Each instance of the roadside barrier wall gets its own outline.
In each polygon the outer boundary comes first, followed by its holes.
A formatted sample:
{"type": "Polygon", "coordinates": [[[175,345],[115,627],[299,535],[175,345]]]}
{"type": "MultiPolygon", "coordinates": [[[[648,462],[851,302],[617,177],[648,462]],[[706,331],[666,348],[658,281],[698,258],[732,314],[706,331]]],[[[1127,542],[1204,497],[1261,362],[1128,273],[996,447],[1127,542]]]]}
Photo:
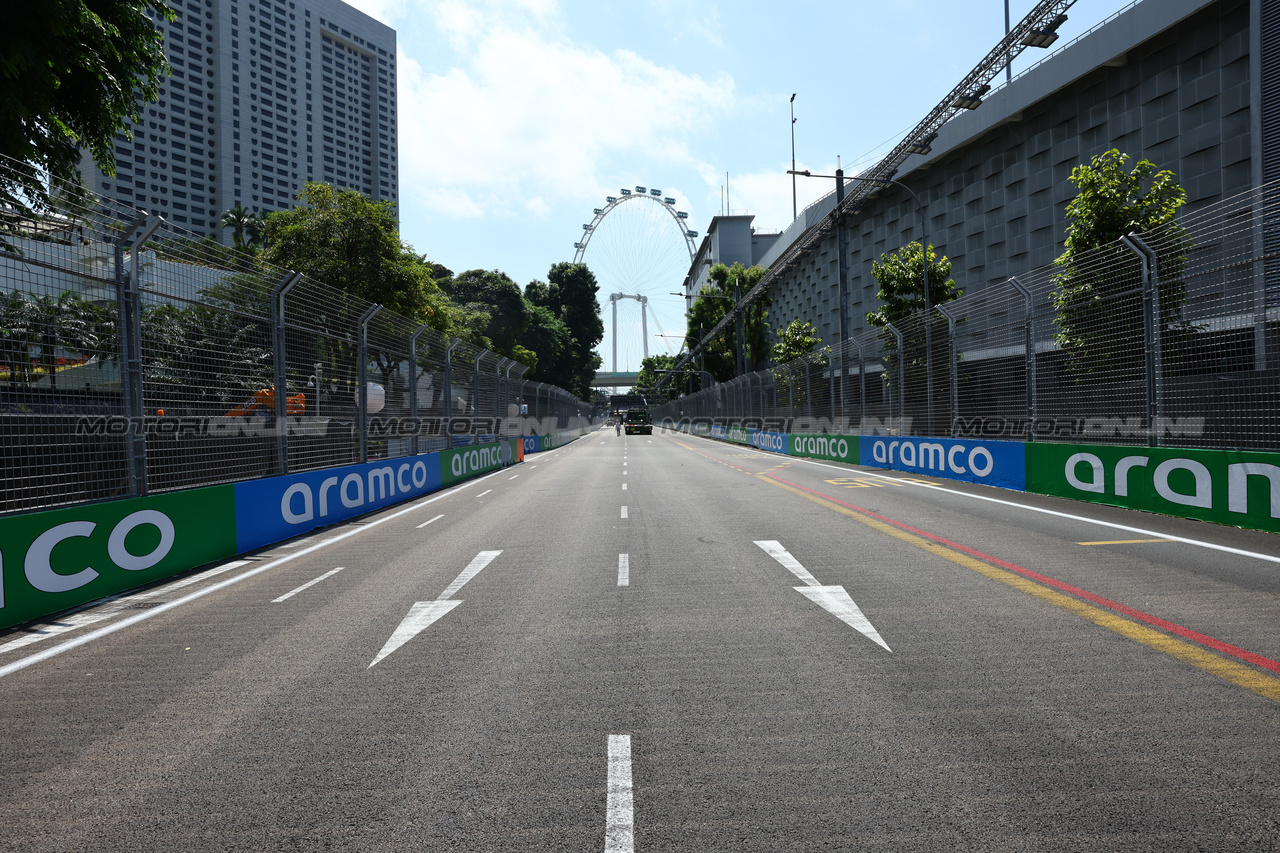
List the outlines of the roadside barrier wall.
{"type": "Polygon", "coordinates": [[[751,446],[772,452],[942,478],[1272,532],[1280,534],[1280,453],[1247,451],[1068,444],[1047,442],[985,441],[911,437],[781,433],[712,424],[667,423],[666,428],[751,446]]]}
{"type": "Polygon", "coordinates": [[[525,455],[562,446],[587,432],[582,428],[411,456],[236,483],[0,517],[0,630],[63,611],[208,564],[247,553],[307,532],[410,500],[523,460],[525,455]]]}

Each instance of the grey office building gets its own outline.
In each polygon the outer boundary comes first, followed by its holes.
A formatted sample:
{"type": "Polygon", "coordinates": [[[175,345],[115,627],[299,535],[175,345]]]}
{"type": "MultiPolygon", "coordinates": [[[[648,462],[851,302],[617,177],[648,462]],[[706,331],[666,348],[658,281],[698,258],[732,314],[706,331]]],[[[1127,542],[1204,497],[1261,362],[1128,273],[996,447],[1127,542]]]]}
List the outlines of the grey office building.
{"type": "Polygon", "coordinates": [[[157,21],[172,70],[157,102],[145,106],[138,123],[116,137],[117,177],[104,176],[87,156],[81,168],[90,190],[159,215],[180,227],[230,243],[230,234],[218,225],[223,212],[237,205],[262,213],[289,208],[305,181],[320,181],[360,191],[374,200],[397,202],[396,31],[336,0],[172,0],[176,21],[157,21]]]}
{"type": "MultiPolygon", "coordinates": [[[[920,196],[932,246],[950,258],[955,285],[971,295],[1052,262],[1063,250],[1066,205],[1077,193],[1069,179],[1072,168],[1113,147],[1174,172],[1187,193],[1189,213],[1280,177],[1280,4],[1271,0],[1142,0],[1004,84],[1002,73],[976,110],[962,112],[942,126],[927,155],[911,155],[895,177],[920,196]]],[[[914,200],[897,187],[878,193],[845,225],[851,337],[867,329],[865,314],[878,308],[878,285],[871,273],[871,262],[921,237],[921,215],[914,200]]],[[[839,294],[835,235],[829,233],[800,260],[779,271],[772,288],[771,326],[781,330],[794,318],[813,322],[826,343],[838,341],[839,294]]],[[[759,261],[769,268],[834,208],[830,195],[805,210],[759,261]]]]}

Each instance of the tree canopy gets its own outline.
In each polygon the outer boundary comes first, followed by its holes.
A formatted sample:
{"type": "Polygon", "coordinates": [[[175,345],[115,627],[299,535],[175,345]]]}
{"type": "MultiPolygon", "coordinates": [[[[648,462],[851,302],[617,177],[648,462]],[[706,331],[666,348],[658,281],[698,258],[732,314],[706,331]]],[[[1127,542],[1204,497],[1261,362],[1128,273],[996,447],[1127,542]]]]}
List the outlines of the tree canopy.
{"type": "Polygon", "coordinates": [[[427,263],[400,240],[390,203],[373,201],[355,190],[340,190],[325,183],[307,182],[298,198],[303,204],[291,209],[269,213],[264,226],[264,260],[269,264],[303,273],[318,281],[384,307],[410,318],[448,332],[451,320],[446,300],[431,276],[427,263]]]}
{"type": "Polygon", "coordinates": [[[569,362],[561,377],[568,381],[560,386],[582,399],[588,398],[591,392],[590,384],[602,361],[594,350],[603,338],[604,327],[597,295],[599,286],[594,275],[586,265],[562,262],[553,265],[548,271],[548,284],[532,283],[526,287],[526,295],[532,303],[546,308],[563,321],[572,337],[569,362]]]}
{"type": "MultiPolygon", "coordinates": [[[[137,121],[142,105],[157,100],[162,80],[169,72],[160,32],[147,13],[173,21],[174,14],[163,0],[40,0],[11,6],[0,30],[0,153],[43,171],[56,180],[79,184],[78,168],[82,149],[87,149],[101,170],[112,176],[115,172],[113,137],[130,120],[137,121]]],[[[43,206],[49,198],[46,184],[35,174],[12,181],[0,177],[0,201],[21,208],[32,202],[43,206]]]]}
{"type": "Polygon", "coordinates": [[[525,300],[518,284],[501,271],[473,269],[465,271],[452,278],[441,281],[440,286],[455,304],[469,311],[482,311],[488,314],[488,321],[482,329],[491,350],[502,356],[514,357],[514,350],[530,322],[530,308],[525,300]]]}
{"type": "MultiPolygon", "coordinates": [[[[881,254],[879,261],[872,264],[872,274],[881,287],[876,297],[882,302],[876,310],[865,315],[869,324],[880,328],[890,324],[896,325],[913,314],[924,310],[924,274],[921,243],[914,241],[896,252],[881,254]]],[[[945,255],[939,256],[931,244],[927,251],[930,306],[936,306],[958,298],[963,292],[955,287],[955,283],[951,276],[952,264],[945,255]]]]}
{"type": "Polygon", "coordinates": [[[816,329],[811,323],[796,319],[778,333],[777,340],[773,346],[771,352],[774,363],[780,365],[788,363],[808,354],[820,346],[822,341],[816,334],[816,329]]]}
{"type": "MultiPolygon", "coordinates": [[[[768,271],[760,266],[745,267],[736,261],[732,266],[717,263],[708,272],[710,284],[703,287],[687,314],[686,347],[691,350],[736,306],[735,285],[737,293],[745,297],[768,271]]],[[[746,371],[754,371],[764,364],[770,354],[768,316],[771,300],[767,294],[751,304],[745,311],[744,343],[746,371]]],[[[735,327],[731,323],[703,348],[704,367],[720,383],[736,377],[738,347],[735,327]]]]}

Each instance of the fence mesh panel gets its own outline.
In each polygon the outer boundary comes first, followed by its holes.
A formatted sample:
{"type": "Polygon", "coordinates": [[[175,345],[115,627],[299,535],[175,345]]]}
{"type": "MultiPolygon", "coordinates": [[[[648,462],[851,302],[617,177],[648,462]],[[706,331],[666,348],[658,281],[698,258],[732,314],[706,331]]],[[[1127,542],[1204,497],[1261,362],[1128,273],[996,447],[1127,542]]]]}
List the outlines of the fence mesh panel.
{"type": "Polygon", "coordinates": [[[1130,236],[1062,262],[1027,271],[1007,282],[912,315],[885,329],[873,329],[760,375],[741,377],[661,405],[654,413],[659,420],[704,419],[731,422],[772,418],[771,428],[800,432],[880,433],[1262,450],[1280,450],[1280,370],[1275,353],[1280,345],[1280,184],[1272,184],[1206,207],[1145,234],[1130,236]]]}
{"type": "MultiPolygon", "coordinates": [[[[526,368],[385,310],[325,284],[262,264],[257,258],[183,231],[157,218],[68,186],[55,186],[37,209],[0,208],[0,438],[6,451],[0,455],[0,514],[311,470],[373,458],[392,458],[522,432],[521,403],[533,397],[532,415],[557,418],[559,430],[583,424],[590,406],[555,387],[523,382],[526,368]],[[369,392],[363,412],[359,392],[362,367],[369,392]]],[[[0,180],[12,180],[25,167],[0,157],[0,180]]]]}

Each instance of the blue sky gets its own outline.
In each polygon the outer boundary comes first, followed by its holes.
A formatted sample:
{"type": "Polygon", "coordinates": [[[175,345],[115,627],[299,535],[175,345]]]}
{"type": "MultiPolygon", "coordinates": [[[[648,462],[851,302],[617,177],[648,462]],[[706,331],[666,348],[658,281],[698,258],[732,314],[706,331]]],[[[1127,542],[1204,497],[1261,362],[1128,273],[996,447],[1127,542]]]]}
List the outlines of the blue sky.
{"type": "MultiPolygon", "coordinates": [[[[831,174],[838,154],[849,172],[876,162],[997,44],[1004,34],[1004,0],[877,0],[706,3],[647,0],[581,2],[577,0],[346,0],[398,32],[401,236],[419,252],[457,272],[470,268],[501,269],[522,285],[545,276],[551,264],[571,259],[593,210],[624,187],[658,187],[689,215],[688,226],[701,234],[723,204],[727,171],[730,208],[753,213],[758,230],[782,230],[792,219],[790,96],[795,93],[796,167],[831,174]]],[[[683,301],[675,296],[689,262],[678,226],[656,205],[626,204],[606,216],[584,258],[600,275],[606,326],[611,326],[608,292],[643,293],[667,339],[649,322],[651,354],[684,331],[683,301]],[[660,259],[644,272],[628,259],[638,255],[660,259]]],[[[1056,48],[1130,4],[1129,0],[1076,0],[1056,48]]],[[[635,370],[642,354],[637,301],[619,301],[619,370],[635,370]]],[[[832,189],[827,181],[800,179],[796,190],[800,209],[832,189]]],[[[1009,0],[1014,23],[1034,7],[1034,0],[1009,0]]],[[[1047,53],[1030,49],[1014,63],[1014,74],[1047,53]]],[[[610,328],[599,351],[612,366],[610,328]]]]}

